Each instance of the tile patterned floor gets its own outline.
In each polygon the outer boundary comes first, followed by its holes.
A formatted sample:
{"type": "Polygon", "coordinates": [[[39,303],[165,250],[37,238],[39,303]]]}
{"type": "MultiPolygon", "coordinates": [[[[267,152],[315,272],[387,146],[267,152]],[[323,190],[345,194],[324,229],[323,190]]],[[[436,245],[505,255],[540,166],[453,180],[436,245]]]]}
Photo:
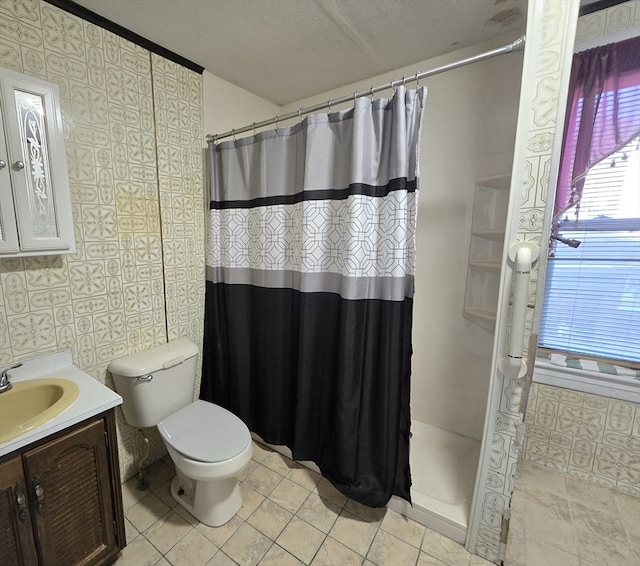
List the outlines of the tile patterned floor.
{"type": "Polygon", "coordinates": [[[318,474],[277,453],[256,444],[252,461],[240,478],[244,504],[233,520],[218,528],[212,528],[198,522],[171,498],[169,487],[174,470],[168,456],[149,468],[150,489],[142,492],[136,489],[137,482],[135,478],[123,485],[123,495],[128,544],[116,564],[123,566],[257,566],[352,566],[491,566],[490,562],[468,553],[464,547],[429,529],[390,510],[368,508],[348,499],[318,474]]]}
{"type": "Polygon", "coordinates": [[[565,474],[522,460],[517,467],[515,489],[511,502],[511,517],[505,566],[640,566],[640,499],[582,479],[565,474]]]}

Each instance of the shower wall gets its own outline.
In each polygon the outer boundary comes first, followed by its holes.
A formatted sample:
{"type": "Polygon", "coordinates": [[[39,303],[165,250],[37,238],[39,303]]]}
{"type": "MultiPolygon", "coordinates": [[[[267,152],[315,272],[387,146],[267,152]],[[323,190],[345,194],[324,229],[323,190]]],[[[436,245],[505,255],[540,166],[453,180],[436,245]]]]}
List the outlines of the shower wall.
{"type": "MultiPolygon", "coordinates": [[[[421,187],[419,200],[416,286],[414,312],[412,394],[412,419],[480,440],[482,433],[490,371],[493,334],[462,317],[475,182],[476,177],[510,172],[515,131],[522,59],[521,52],[501,56],[429,78],[422,82],[428,89],[421,144],[421,187]]],[[[355,91],[359,91],[484,52],[504,45],[516,39],[517,35],[506,35],[493,41],[460,50],[401,69],[285,106],[280,112],[286,113],[355,91]]]]}

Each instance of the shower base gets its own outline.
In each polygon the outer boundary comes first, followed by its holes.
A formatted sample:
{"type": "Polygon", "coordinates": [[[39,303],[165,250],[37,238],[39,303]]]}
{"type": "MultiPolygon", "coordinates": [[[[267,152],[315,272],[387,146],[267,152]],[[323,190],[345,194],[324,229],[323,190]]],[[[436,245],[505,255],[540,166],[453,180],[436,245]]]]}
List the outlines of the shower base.
{"type": "Polygon", "coordinates": [[[413,507],[403,500],[394,496],[389,503],[388,507],[462,544],[465,540],[480,452],[480,441],[473,439],[417,421],[412,421],[411,454],[411,469],[413,485],[411,491],[413,507]]]}

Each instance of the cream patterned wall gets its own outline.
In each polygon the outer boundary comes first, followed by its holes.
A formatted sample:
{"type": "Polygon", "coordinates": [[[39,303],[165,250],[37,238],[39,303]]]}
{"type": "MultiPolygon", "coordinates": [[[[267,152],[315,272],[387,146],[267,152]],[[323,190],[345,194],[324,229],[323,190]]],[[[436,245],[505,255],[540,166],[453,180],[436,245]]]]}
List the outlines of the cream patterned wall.
{"type": "MultiPolygon", "coordinates": [[[[116,35],[39,0],[0,0],[0,66],[55,82],[60,89],[77,251],[71,255],[0,259],[0,364],[70,347],[75,364],[101,382],[113,386],[105,370],[112,359],[186,335],[201,347],[204,293],[202,130],[202,77],[116,35]]],[[[121,466],[124,479],[135,473],[136,432],[125,423],[118,409],[121,466]]],[[[165,451],[156,432],[150,429],[152,461],[165,451]]]]}
{"type": "Polygon", "coordinates": [[[638,404],[540,384],[533,384],[529,402],[524,450],[525,459],[576,476],[580,477],[635,496],[640,497],[640,412],[638,404]]]}
{"type": "MultiPolygon", "coordinates": [[[[584,478],[635,496],[640,497],[640,405],[595,395],[534,383],[531,390],[527,415],[523,458],[566,473],[584,478]]],[[[640,26],[640,0],[633,0],[579,18],[576,33],[576,43],[593,40],[640,26]]]]}

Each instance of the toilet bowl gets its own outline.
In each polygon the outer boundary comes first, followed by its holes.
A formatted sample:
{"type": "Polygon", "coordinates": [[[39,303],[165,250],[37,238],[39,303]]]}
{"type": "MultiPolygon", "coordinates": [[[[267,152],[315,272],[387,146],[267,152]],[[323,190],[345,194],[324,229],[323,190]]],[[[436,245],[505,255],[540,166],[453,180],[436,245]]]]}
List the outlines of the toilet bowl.
{"type": "Polygon", "coordinates": [[[116,390],[124,398],[122,407],[127,423],[138,428],[156,426],[176,467],[176,476],[172,479],[171,492],[175,500],[201,522],[210,526],[220,526],[232,518],[242,505],[237,476],[251,459],[253,449],[250,432],[242,420],[224,408],[203,400],[192,401],[198,350],[195,344],[185,339],[179,339],[159,347],[114,360],[109,366],[116,390]]]}

